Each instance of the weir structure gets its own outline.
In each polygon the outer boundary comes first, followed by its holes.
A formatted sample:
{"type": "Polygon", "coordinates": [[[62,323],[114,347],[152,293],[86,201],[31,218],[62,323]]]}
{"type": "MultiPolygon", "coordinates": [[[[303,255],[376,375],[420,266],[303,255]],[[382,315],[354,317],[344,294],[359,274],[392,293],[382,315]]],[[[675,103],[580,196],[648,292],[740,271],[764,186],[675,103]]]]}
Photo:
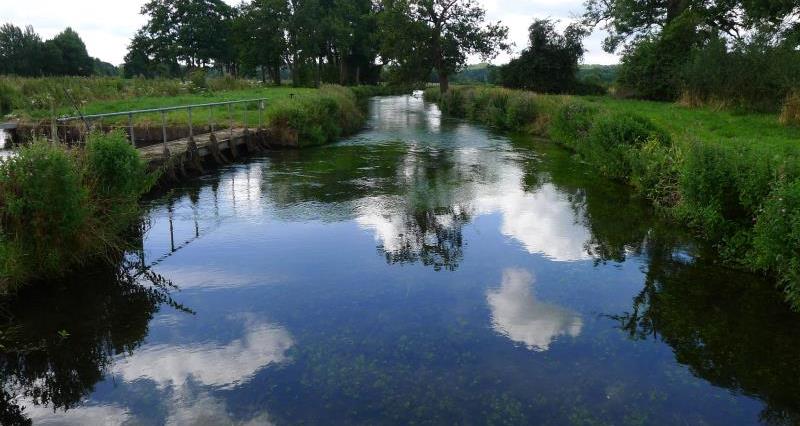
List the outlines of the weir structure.
{"type": "Polygon", "coordinates": [[[269,132],[264,127],[264,115],[266,98],[252,99],[188,105],[56,118],[51,121],[50,139],[57,144],[62,137],[65,142],[69,139],[78,143],[85,142],[86,135],[95,130],[122,129],[126,134],[130,142],[140,153],[151,169],[163,168],[168,176],[176,177],[175,173],[187,174],[189,169],[203,173],[203,162],[212,161],[218,164],[226,164],[236,159],[242,151],[258,153],[270,147],[267,137],[269,132]],[[156,115],[160,117],[158,141],[152,137],[152,124],[145,127],[136,124],[136,117],[143,115],[156,115]],[[167,115],[171,112],[186,112],[186,125],[178,128],[168,124],[167,115]],[[127,117],[127,125],[103,126],[103,119],[118,119],[127,117]],[[196,128],[194,120],[201,113],[205,114],[207,125],[196,128]],[[248,120],[248,111],[257,111],[257,118],[252,120],[253,128],[248,120]],[[241,107],[241,121],[234,118],[234,106],[241,107]],[[222,119],[217,122],[216,110],[222,108],[226,110],[222,119]]]}

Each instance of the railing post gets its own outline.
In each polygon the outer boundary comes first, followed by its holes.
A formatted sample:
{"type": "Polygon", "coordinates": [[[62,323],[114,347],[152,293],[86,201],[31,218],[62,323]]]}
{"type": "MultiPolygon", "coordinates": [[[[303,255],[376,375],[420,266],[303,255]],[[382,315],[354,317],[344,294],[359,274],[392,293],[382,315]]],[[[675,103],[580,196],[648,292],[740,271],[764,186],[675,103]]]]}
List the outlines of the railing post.
{"type": "Polygon", "coordinates": [[[166,119],[166,115],[165,111],[161,110],[162,127],[163,147],[163,151],[165,156],[169,156],[169,151],[167,145],[167,140],[166,119]]]}
{"type": "Polygon", "coordinates": [[[52,115],[51,124],[51,139],[53,144],[57,144],[59,143],[57,131],[57,122],[54,104],[51,101],[51,117],[52,115]]]}
{"type": "Polygon", "coordinates": [[[188,107],[188,118],[189,134],[189,138],[193,140],[193,130],[192,111],[192,106],[188,107]]]}
{"type": "Polygon", "coordinates": [[[232,104],[228,103],[229,126],[229,142],[232,143],[233,141],[233,119],[232,108],[232,104]]]}
{"type": "Polygon", "coordinates": [[[129,136],[131,144],[135,149],[136,147],[135,134],[134,130],[133,119],[133,115],[132,113],[128,113],[129,136]]]}
{"type": "Polygon", "coordinates": [[[259,102],[259,124],[258,129],[261,130],[263,126],[263,119],[264,105],[264,101],[262,100],[260,101],[259,102]]]}
{"type": "Polygon", "coordinates": [[[209,117],[210,133],[214,134],[214,122],[213,117],[214,119],[213,110],[213,105],[211,106],[209,106],[209,117]]]}

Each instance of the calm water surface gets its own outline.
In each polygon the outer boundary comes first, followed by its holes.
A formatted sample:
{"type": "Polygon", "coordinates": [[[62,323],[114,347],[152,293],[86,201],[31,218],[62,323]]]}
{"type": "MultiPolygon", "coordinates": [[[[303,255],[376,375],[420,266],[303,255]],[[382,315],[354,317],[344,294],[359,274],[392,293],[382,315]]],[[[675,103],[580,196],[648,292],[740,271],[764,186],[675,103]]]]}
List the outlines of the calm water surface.
{"type": "Polygon", "coordinates": [[[373,100],[369,130],[339,144],[300,152],[279,152],[219,170],[150,201],[141,237],[132,236],[133,250],[113,268],[90,268],[45,290],[29,290],[24,299],[5,308],[15,327],[7,332],[4,359],[4,419],[32,418],[36,424],[489,424],[791,424],[800,418],[800,318],[788,312],[768,282],[718,267],[708,250],[671,225],[659,222],[645,204],[621,187],[595,177],[565,152],[545,142],[503,137],[462,121],[443,119],[436,107],[409,96],[373,100]],[[130,276],[144,264],[151,272],[130,276]]]}

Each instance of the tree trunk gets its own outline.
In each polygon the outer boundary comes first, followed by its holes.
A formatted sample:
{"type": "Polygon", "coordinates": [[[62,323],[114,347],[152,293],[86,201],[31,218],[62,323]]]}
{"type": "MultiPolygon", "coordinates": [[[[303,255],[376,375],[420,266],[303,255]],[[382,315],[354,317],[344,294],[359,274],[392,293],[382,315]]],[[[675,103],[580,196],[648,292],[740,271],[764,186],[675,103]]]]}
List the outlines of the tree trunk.
{"type": "Polygon", "coordinates": [[[449,91],[449,77],[446,73],[439,71],[438,70],[440,88],[440,92],[443,94],[449,91]]]}
{"type": "Polygon", "coordinates": [[[316,66],[315,87],[320,89],[321,85],[321,75],[322,57],[318,55],[316,62],[316,66]]]}
{"type": "Polygon", "coordinates": [[[282,84],[281,77],[281,73],[280,64],[277,64],[273,65],[273,81],[275,85],[275,86],[279,86],[282,84]]]}
{"type": "Polygon", "coordinates": [[[266,84],[266,67],[262,65],[261,68],[261,79],[263,84],[266,84]]]}
{"type": "Polygon", "coordinates": [[[355,85],[357,86],[361,84],[360,76],[360,72],[361,70],[360,65],[356,67],[355,74],[355,85]]]}
{"type": "Polygon", "coordinates": [[[298,87],[299,85],[298,55],[295,52],[293,55],[291,70],[293,85],[293,86],[298,87]]]}

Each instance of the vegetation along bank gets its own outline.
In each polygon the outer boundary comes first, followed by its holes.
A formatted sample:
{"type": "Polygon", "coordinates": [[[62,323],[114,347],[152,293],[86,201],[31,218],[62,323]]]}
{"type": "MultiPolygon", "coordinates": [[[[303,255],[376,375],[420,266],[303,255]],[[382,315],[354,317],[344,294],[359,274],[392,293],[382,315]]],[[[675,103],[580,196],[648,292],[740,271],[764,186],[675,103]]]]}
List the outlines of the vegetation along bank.
{"type": "Polygon", "coordinates": [[[739,115],[706,109],[690,109],[674,104],[615,99],[606,97],[579,97],[535,94],[531,92],[485,87],[456,86],[443,95],[437,88],[425,91],[426,100],[437,102],[446,114],[473,120],[504,131],[524,132],[537,136],[546,136],[572,150],[602,175],[628,182],[664,213],[691,226],[716,245],[723,258],[733,266],[775,275],[790,304],[800,310],[800,146],[800,128],[781,125],[771,113],[739,115]]]}
{"type": "MultiPolygon", "coordinates": [[[[116,130],[106,133],[96,132],[87,136],[85,148],[71,148],[39,139],[18,149],[15,155],[0,162],[0,292],[12,291],[29,281],[57,276],[90,259],[115,255],[123,246],[123,234],[139,221],[139,199],[153,187],[162,171],[150,172],[136,149],[132,147],[123,131],[116,130]]],[[[278,97],[265,112],[267,127],[280,134],[293,133],[297,148],[327,143],[360,130],[365,120],[363,99],[386,90],[381,88],[348,88],[324,85],[320,90],[310,90],[297,97],[278,97]]]]}

